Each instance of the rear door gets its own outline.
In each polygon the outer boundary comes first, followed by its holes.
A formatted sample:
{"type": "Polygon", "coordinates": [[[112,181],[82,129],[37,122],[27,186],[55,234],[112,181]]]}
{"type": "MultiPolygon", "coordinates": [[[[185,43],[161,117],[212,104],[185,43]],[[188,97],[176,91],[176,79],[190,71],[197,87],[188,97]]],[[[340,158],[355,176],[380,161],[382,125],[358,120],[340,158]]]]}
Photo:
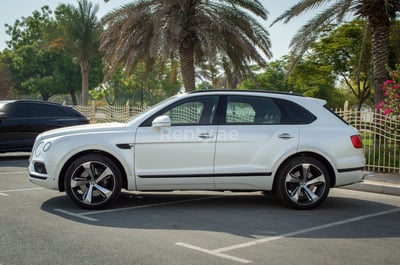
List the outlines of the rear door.
{"type": "Polygon", "coordinates": [[[299,130],[294,124],[284,124],[285,115],[273,99],[266,97],[245,96],[239,95],[233,95],[225,97],[225,114],[218,131],[216,147],[215,164],[215,189],[220,189],[269,190],[272,186],[272,171],[277,161],[288,153],[295,152],[297,148],[299,139],[299,130]]]}

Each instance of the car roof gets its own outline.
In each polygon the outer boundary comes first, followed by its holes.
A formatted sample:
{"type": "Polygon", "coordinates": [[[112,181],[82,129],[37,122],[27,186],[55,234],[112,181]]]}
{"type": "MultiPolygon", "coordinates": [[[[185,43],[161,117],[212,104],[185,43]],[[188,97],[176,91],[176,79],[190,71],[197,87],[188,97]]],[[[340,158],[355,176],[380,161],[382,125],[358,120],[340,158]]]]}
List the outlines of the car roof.
{"type": "Polygon", "coordinates": [[[69,109],[69,106],[68,106],[53,102],[36,100],[0,100],[0,110],[4,109],[4,106],[8,104],[17,104],[21,103],[36,104],[40,105],[55,106],[62,108],[69,109]]]}
{"type": "Polygon", "coordinates": [[[6,104],[15,103],[28,103],[43,104],[52,105],[65,106],[63,105],[58,103],[46,101],[36,100],[0,100],[0,107],[6,105],[6,104]]]}
{"type": "Polygon", "coordinates": [[[261,90],[248,90],[228,89],[211,89],[209,90],[199,90],[188,92],[188,94],[210,93],[231,93],[229,92],[248,94],[248,93],[255,94],[271,94],[284,95],[288,95],[295,96],[304,97],[302,94],[290,92],[282,91],[261,90]]]}
{"type": "Polygon", "coordinates": [[[61,105],[58,103],[48,101],[38,100],[0,100],[0,103],[6,103],[4,104],[16,102],[27,103],[35,103],[52,104],[57,104],[61,105]]]}
{"type": "Polygon", "coordinates": [[[309,97],[297,93],[280,91],[258,90],[239,90],[235,89],[221,90],[216,90],[213,89],[209,90],[198,90],[180,94],[183,95],[191,96],[200,95],[213,95],[211,94],[220,95],[233,95],[254,96],[271,97],[276,98],[285,99],[293,101],[301,105],[307,104],[308,109],[313,108],[311,105],[317,106],[326,105],[327,101],[324,99],[309,97]]]}

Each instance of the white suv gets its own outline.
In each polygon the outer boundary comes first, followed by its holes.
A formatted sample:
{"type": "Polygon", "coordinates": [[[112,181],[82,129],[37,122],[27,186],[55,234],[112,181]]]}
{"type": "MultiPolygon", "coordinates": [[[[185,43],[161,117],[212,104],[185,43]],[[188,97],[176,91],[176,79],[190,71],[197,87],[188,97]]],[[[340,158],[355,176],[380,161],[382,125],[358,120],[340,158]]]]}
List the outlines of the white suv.
{"type": "Polygon", "coordinates": [[[321,204],[326,198],[330,188],[357,182],[362,179],[365,160],[360,136],[357,131],[324,107],[326,101],[292,94],[254,91],[226,91],[208,90],[177,95],[162,102],[124,123],[95,124],[71,127],[44,132],[37,137],[30,159],[29,167],[30,181],[41,186],[66,192],[72,201],[83,208],[98,209],[115,200],[123,189],[135,191],[194,190],[237,191],[262,191],[277,194],[285,204],[298,209],[311,209],[321,204]]]}

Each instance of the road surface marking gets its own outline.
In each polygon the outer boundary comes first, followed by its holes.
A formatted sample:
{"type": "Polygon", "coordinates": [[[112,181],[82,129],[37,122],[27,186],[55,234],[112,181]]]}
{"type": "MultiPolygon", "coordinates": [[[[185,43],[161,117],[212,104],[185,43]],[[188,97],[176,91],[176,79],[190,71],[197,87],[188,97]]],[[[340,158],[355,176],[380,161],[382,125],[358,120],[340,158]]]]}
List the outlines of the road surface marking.
{"type": "Polygon", "coordinates": [[[342,225],[367,219],[375,217],[389,214],[397,212],[400,212],[400,208],[396,208],[388,210],[379,212],[360,216],[339,221],[317,226],[286,233],[276,236],[263,238],[243,243],[220,248],[211,250],[182,242],[176,242],[175,244],[179,246],[187,248],[201,252],[211,255],[236,261],[242,263],[250,263],[251,261],[235,257],[228,255],[224,256],[223,252],[225,252],[243,248],[252,246],[290,237],[308,233],[311,232],[324,229],[342,225]]]}
{"type": "Polygon", "coordinates": [[[69,215],[91,221],[99,221],[99,219],[92,218],[86,216],[97,214],[95,215],[106,213],[110,213],[120,211],[124,211],[136,209],[148,208],[161,206],[178,204],[183,203],[197,201],[206,200],[216,198],[226,197],[227,196],[223,196],[219,195],[220,196],[212,196],[208,197],[191,199],[174,201],[170,202],[165,202],[152,204],[136,206],[120,208],[115,209],[103,210],[96,210],[88,212],[80,213],[75,213],[61,209],[53,209],[56,211],[64,214],[69,215]]]}
{"type": "Polygon", "coordinates": [[[45,188],[40,188],[40,187],[38,188],[26,188],[18,189],[4,190],[0,190],[0,196],[8,196],[10,195],[6,193],[8,193],[25,191],[38,190],[44,189],[45,188]]]}

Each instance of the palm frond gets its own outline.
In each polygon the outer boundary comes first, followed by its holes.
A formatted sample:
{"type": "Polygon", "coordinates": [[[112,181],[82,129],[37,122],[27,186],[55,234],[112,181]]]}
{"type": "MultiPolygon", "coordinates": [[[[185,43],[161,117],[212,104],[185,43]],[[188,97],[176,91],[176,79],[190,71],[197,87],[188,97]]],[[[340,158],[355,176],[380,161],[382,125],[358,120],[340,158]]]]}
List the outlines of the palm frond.
{"type": "Polygon", "coordinates": [[[270,26],[272,26],[278,22],[283,20],[283,23],[287,23],[292,19],[309,11],[312,11],[321,7],[329,3],[329,2],[333,2],[335,0],[301,0],[296,4],[292,7],[284,12],[281,16],[278,17],[272,22],[270,26]]]}
{"type": "Polygon", "coordinates": [[[241,0],[211,0],[207,1],[199,0],[141,0],[135,1],[109,13],[102,20],[105,30],[101,38],[101,48],[105,53],[105,58],[110,65],[124,65],[128,73],[140,61],[151,62],[153,57],[159,57],[164,61],[171,57],[176,58],[178,54],[182,55],[181,49],[192,44],[194,62],[198,64],[205,62],[219,62],[219,58],[228,58],[232,68],[243,73],[249,70],[247,65],[251,62],[265,63],[265,58],[271,57],[269,35],[266,30],[252,14],[262,18],[267,18],[267,12],[259,1],[241,0]]]}

